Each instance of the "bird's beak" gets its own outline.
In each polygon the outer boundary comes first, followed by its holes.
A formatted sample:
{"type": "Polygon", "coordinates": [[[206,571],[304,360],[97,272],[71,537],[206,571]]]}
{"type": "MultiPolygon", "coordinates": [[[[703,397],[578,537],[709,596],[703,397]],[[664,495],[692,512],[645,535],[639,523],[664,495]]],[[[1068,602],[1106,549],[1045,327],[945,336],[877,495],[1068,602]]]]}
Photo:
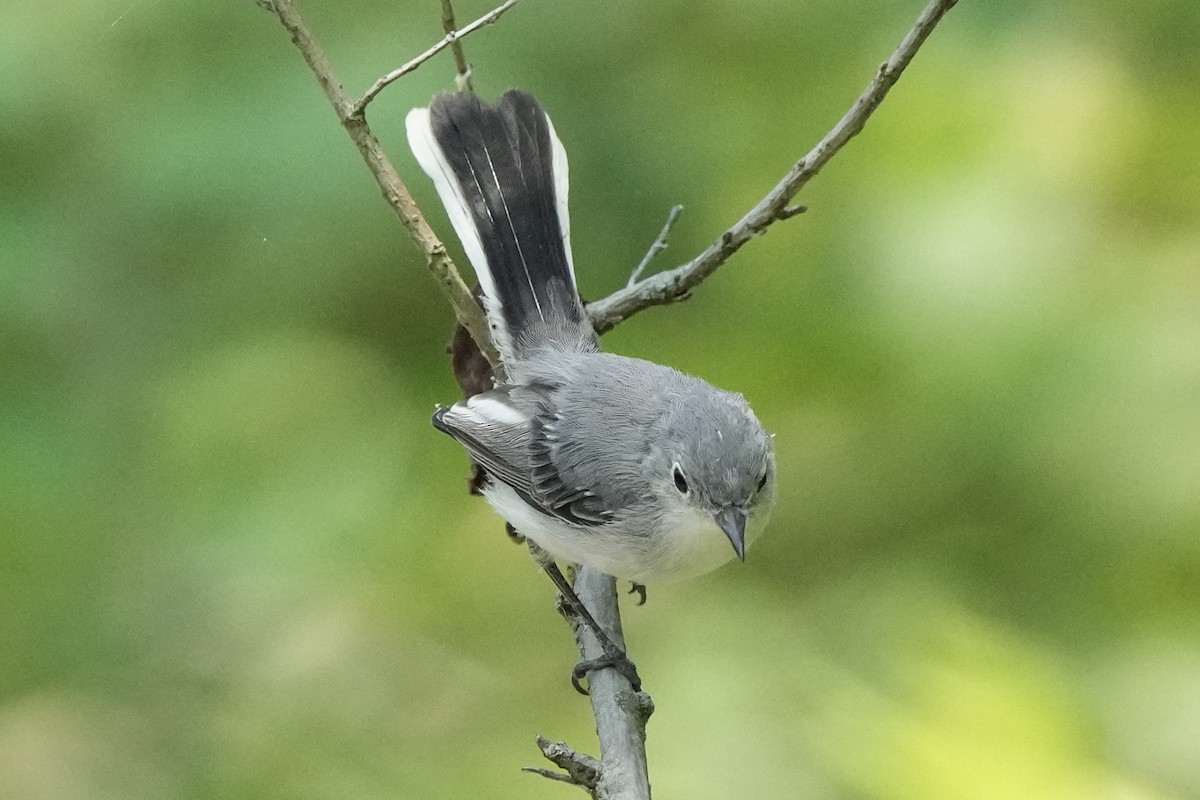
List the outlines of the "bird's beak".
{"type": "Polygon", "coordinates": [[[744,538],[747,518],[746,513],[743,509],[735,507],[725,507],[713,515],[717,524],[729,539],[738,558],[744,562],[745,556],[745,543],[744,538]]]}

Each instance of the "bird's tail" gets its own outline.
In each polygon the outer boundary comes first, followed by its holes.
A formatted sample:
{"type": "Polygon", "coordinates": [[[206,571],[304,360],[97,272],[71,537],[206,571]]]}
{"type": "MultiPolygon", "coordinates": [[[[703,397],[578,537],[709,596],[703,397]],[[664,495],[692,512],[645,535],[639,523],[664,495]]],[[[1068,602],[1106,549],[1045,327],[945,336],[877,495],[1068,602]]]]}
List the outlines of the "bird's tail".
{"type": "Polygon", "coordinates": [[[529,94],[512,89],[491,107],[468,92],[437,95],[428,107],[411,110],[406,121],[409,144],[420,166],[431,178],[482,287],[493,339],[504,360],[510,364],[540,346],[582,351],[598,349],[597,339],[577,293],[569,240],[567,157],[547,115],[529,94]]]}

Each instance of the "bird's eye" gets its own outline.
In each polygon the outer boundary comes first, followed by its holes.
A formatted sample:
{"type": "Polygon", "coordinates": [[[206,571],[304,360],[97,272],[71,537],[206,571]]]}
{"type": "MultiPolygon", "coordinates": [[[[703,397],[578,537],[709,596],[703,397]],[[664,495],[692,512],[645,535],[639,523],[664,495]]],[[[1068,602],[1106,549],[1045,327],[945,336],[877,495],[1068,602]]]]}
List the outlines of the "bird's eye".
{"type": "Polygon", "coordinates": [[[768,471],[765,469],[762,475],[757,484],[756,493],[760,493],[765,487],[767,483],[768,477],[768,471]]]}
{"type": "Polygon", "coordinates": [[[678,463],[673,465],[673,475],[674,485],[680,493],[686,495],[689,491],[689,485],[678,463]]]}

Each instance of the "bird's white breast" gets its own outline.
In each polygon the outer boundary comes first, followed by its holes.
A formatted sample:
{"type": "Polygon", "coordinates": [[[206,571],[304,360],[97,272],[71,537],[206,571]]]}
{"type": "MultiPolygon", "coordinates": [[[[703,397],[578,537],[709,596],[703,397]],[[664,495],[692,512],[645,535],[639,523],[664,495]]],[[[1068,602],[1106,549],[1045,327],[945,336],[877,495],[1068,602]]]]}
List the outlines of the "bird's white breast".
{"type": "MultiPolygon", "coordinates": [[[[625,519],[598,526],[577,526],[543,513],[529,505],[512,488],[495,480],[483,493],[497,512],[517,530],[557,558],[591,567],[617,577],[643,583],[666,583],[706,573],[735,557],[731,543],[709,515],[688,505],[676,504],[656,520],[625,519]],[[645,530],[652,524],[655,530],[645,530]]],[[[761,527],[759,523],[747,530],[748,543],[761,527]]]]}

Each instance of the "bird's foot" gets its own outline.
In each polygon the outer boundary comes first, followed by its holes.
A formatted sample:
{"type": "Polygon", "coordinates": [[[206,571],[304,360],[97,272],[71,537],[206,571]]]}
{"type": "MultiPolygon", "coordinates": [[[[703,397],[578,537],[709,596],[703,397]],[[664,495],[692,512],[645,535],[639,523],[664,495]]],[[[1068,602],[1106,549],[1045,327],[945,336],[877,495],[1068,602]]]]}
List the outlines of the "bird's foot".
{"type": "Polygon", "coordinates": [[[505,521],[505,531],[510,541],[516,544],[522,544],[526,542],[526,537],[518,531],[516,529],[512,524],[505,521]]]}
{"type": "Polygon", "coordinates": [[[634,594],[638,595],[637,605],[641,606],[645,604],[647,599],[647,589],[645,585],[632,580],[628,594],[634,594]]]}
{"type": "Polygon", "coordinates": [[[571,679],[572,685],[580,694],[588,695],[589,691],[582,686],[582,681],[591,672],[604,669],[613,669],[628,680],[634,691],[641,691],[641,679],[637,672],[636,667],[626,654],[614,645],[610,648],[606,647],[603,655],[597,658],[580,661],[573,669],[571,679]]]}

